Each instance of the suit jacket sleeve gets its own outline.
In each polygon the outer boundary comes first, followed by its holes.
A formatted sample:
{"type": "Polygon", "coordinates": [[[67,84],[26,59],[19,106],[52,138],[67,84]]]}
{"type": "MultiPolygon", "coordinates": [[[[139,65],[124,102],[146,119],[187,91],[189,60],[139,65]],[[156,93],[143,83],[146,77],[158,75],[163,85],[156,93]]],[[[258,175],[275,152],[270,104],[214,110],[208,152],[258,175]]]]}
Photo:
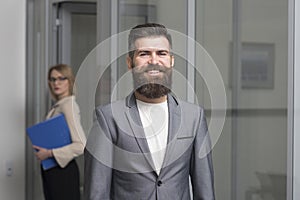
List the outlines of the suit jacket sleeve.
{"type": "Polygon", "coordinates": [[[202,200],[211,200],[215,199],[214,188],[214,183],[213,170],[211,152],[211,144],[206,121],[203,109],[200,107],[200,115],[198,127],[195,138],[193,152],[191,160],[191,170],[190,172],[193,191],[193,199],[202,200]]]}
{"type": "Polygon", "coordinates": [[[84,167],[84,199],[87,200],[110,200],[110,193],[112,174],[112,169],[113,147],[109,129],[105,118],[103,114],[100,109],[98,109],[94,118],[94,123],[91,131],[89,135],[86,147],[84,153],[85,164],[84,167]]]}

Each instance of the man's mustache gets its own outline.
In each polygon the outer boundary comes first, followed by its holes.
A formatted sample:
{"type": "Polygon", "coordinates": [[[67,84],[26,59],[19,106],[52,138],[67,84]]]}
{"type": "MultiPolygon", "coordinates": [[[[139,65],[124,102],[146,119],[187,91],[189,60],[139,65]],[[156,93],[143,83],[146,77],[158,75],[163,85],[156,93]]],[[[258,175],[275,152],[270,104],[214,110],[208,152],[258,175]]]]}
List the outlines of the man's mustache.
{"type": "Polygon", "coordinates": [[[150,64],[144,67],[140,67],[142,68],[138,69],[134,67],[133,70],[139,73],[148,72],[153,70],[157,70],[161,72],[165,72],[169,70],[170,70],[172,69],[165,66],[158,65],[152,64],[150,64]]]}

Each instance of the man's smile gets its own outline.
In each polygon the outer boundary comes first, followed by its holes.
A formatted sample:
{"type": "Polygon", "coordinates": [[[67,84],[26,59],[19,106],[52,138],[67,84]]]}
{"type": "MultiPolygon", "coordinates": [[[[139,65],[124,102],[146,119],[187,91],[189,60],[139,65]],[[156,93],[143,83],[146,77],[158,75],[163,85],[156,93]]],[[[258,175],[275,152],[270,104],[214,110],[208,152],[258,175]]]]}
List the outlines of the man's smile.
{"type": "Polygon", "coordinates": [[[149,70],[151,71],[147,71],[146,73],[151,76],[156,76],[161,74],[162,72],[159,70],[149,70]]]}

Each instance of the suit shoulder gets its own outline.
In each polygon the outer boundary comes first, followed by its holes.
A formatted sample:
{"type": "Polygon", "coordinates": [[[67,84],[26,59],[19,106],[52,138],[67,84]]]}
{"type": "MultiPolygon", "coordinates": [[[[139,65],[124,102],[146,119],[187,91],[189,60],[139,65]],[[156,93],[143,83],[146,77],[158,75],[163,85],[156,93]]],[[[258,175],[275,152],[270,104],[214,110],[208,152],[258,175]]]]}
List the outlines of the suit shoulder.
{"type": "Polygon", "coordinates": [[[112,112],[117,111],[125,107],[125,100],[119,100],[117,101],[103,105],[97,106],[96,109],[97,112],[107,113],[111,113],[112,112]]]}
{"type": "Polygon", "coordinates": [[[198,111],[201,111],[201,113],[204,109],[202,106],[194,103],[189,102],[182,100],[178,100],[179,105],[183,108],[186,109],[198,111]]]}

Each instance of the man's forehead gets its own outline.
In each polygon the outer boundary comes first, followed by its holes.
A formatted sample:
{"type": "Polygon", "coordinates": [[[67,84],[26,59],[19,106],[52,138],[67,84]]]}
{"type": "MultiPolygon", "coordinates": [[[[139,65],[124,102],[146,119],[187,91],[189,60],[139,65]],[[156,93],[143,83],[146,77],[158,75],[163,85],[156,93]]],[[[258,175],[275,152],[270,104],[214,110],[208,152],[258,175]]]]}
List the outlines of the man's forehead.
{"type": "Polygon", "coordinates": [[[138,38],[135,42],[135,48],[138,50],[169,50],[170,48],[169,41],[163,36],[159,36],[155,37],[148,37],[138,38]]]}

